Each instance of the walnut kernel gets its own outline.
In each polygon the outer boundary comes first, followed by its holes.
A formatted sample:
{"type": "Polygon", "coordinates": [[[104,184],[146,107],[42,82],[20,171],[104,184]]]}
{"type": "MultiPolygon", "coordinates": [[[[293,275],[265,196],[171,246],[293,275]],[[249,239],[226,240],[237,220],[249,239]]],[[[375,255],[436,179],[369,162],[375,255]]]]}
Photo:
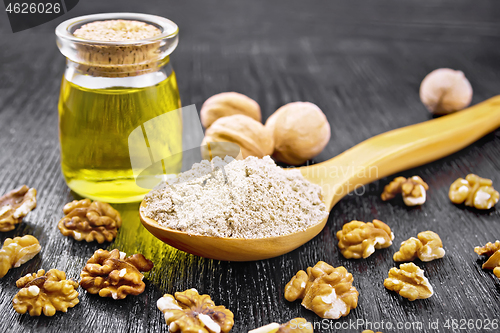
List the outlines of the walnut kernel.
{"type": "Polygon", "coordinates": [[[157,301],[157,306],[159,310],[163,312],[169,331],[173,333],[177,332],[184,333],[194,332],[201,333],[216,333],[221,332],[226,333],[230,331],[234,324],[233,313],[223,306],[215,306],[209,295],[199,295],[196,289],[189,289],[183,292],[176,292],[175,297],[167,293],[157,301]]]}
{"type": "Polygon", "coordinates": [[[431,231],[426,231],[418,234],[418,239],[413,237],[401,243],[401,246],[399,251],[395,253],[393,257],[394,261],[413,261],[418,257],[420,260],[426,262],[441,258],[445,255],[445,251],[443,248],[442,242],[438,234],[431,231]]]}
{"type": "Polygon", "coordinates": [[[307,322],[307,320],[303,318],[294,318],[288,322],[281,325],[277,323],[273,323],[248,331],[248,333],[313,333],[313,328],[311,323],[307,322]]]}
{"type": "Polygon", "coordinates": [[[488,179],[482,178],[474,174],[468,174],[465,179],[459,178],[450,186],[449,197],[452,202],[456,204],[461,204],[463,203],[467,206],[479,209],[490,209],[498,202],[500,195],[492,186],[492,181],[488,179]]]}
{"type": "Polygon", "coordinates": [[[101,244],[106,241],[110,242],[116,237],[118,228],[121,226],[122,222],[119,212],[112,208],[109,204],[97,201],[91,202],[89,199],[79,200],[75,200],[65,205],[63,211],[66,216],[61,219],[58,224],[58,228],[63,235],[72,237],[78,241],[86,240],[88,242],[96,241],[101,244]]]}
{"type": "Polygon", "coordinates": [[[285,287],[285,299],[291,302],[297,299],[302,299],[302,304],[305,308],[314,312],[319,316],[323,318],[336,319],[349,314],[350,310],[356,308],[359,294],[355,287],[352,285],[353,279],[352,275],[343,266],[335,268],[324,262],[320,261],[313,267],[307,267],[307,273],[301,270],[291,279],[285,287]]]}
{"type": "Polygon", "coordinates": [[[102,297],[111,297],[114,299],[124,299],[128,295],[139,295],[144,291],[145,286],[142,272],[150,271],[153,267],[153,263],[141,254],[136,254],[125,258],[125,254],[116,249],[109,252],[105,250],[99,249],[94,254],[88,261],[80,274],[81,278],[80,285],[91,294],[98,294],[102,297]]]}
{"type": "Polygon", "coordinates": [[[481,247],[475,247],[473,251],[479,255],[485,255],[489,257],[490,256],[497,251],[500,250],[500,241],[497,240],[495,243],[488,242],[485,246],[481,247]]]}
{"type": "Polygon", "coordinates": [[[7,238],[4,243],[0,251],[0,278],[6,275],[9,270],[13,267],[16,268],[33,258],[37,254],[40,252],[41,248],[37,239],[33,236],[29,235],[22,236],[24,237],[7,238]]]}
{"type": "Polygon", "coordinates": [[[470,84],[463,72],[446,68],[441,68],[433,71],[426,76],[423,80],[420,87],[420,98],[422,102],[430,112],[437,114],[446,114],[460,110],[468,106],[471,101],[473,92],[470,84]]]}
{"type": "Polygon", "coordinates": [[[337,237],[339,241],[338,245],[340,250],[344,257],[348,259],[353,258],[355,259],[366,258],[375,252],[375,249],[380,249],[388,247],[392,244],[392,240],[394,239],[394,235],[391,231],[390,227],[381,221],[374,219],[372,223],[370,222],[367,223],[354,220],[345,224],[341,230],[337,232],[337,237]]]}
{"type": "Polygon", "coordinates": [[[67,280],[65,273],[56,269],[51,269],[45,275],[45,271],[41,269],[37,273],[29,274],[16,281],[16,286],[21,289],[15,296],[12,301],[15,311],[22,314],[29,312],[30,316],[40,316],[43,310],[44,316],[53,316],[58,311],[67,312],[67,309],[73,307],[79,303],[77,290],[78,282],[71,280],[67,280]]]}
{"type": "Polygon", "coordinates": [[[411,261],[415,260],[418,256],[418,251],[422,248],[422,244],[420,240],[414,237],[412,237],[407,240],[401,243],[400,250],[393,255],[393,260],[398,262],[405,261],[411,261]]]}
{"type": "Polygon", "coordinates": [[[329,141],[331,134],[331,129],[328,120],[319,107],[312,103],[306,102],[295,102],[284,105],[274,112],[268,119],[265,124],[274,138],[274,152],[273,157],[278,160],[293,165],[300,165],[319,154],[325,147],[329,141]]]}
{"type": "Polygon", "coordinates": [[[493,270],[494,275],[498,278],[500,279],[500,267],[495,267],[493,270]]]}
{"type": "Polygon", "coordinates": [[[418,176],[414,176],[407,179],[404,177],[399,177],[395,178],[392,182],[385,186],[384,190],[381,196],[382,200],[385,201],[392,199],[399,193],[402,193],[404,203],[408,206],[412,206],[421,205],[426,202],[426,192],[429,188],[427,183],[426,183],[418,176]]]}
{"type": "Polygon", "coordinates": [[[430,261],[444,257],[445,253],[442,242],[438,234],[431,231],[425,231],[420,233],[419,233],[417,237],[421,241],[423,246],[419,249],[418,254],[419,259],[424,262],[430,261]]]}
{"type": "Polygon", "coordinates": [[[20,223],[25,216],[32,210],[36,208],[37,203],[36,198],[37,191],[33,188],[28,188],[25,184],[19,188],[11,191],[0,197],[0,232],[6,232],[14,229],[16,224],[20,223]]]}
{"type": "Polygon", "coordinates": [[[483,269],[491,269],[496,277],[500,279],[500,241],[496,241],[495,243],[488,242],[485,246],[481,247],[475,247],[474,251],[479,255],[485,255],[489,257],[488,259],[482,266],[483,269]]]}
{"type": "Polygon", "coordinates": [[[202,106],[200,112],[200,117],[202,124],[205,128],[209,128],[217,119],[228,116],[239,114],[245,115],[259,122],[261,121],[261,110],[259,105],[257,102],[243,94],[235,92],[223,92],[215,95],[207,99],[202,106]]]}
{"type": "Polygon", "coordinates": [[[235,154],[234,150],[236,146],[234,144],[238,145],[241,150],[242,157],[255,156],[260,158],[272,154],[274,147],[274,142],[271,133],[259,122],[247,116],[239,114],[217,119],[206,131],[201,147],[202,155],[204,159],[210,159],[216,156],[223,158],[227,155],[237,158],[237,149],[235,154]]]}
{"type": "Polygon", "coordinates": [[[495,252],[494,252],[482,266],[483,269],[489,269],[493,270],[496,268],[500,267],[500,250],[495,252]]]}
{"type": "Polygon", "coordinates": [[[384,286],[388,289],[394,291],[411,301],[418,299],[425,299],[431,297],[433,294],[433,289],[428,280],[424,275],[424,271],[414,264],[412,263],[408,263],[404,264],[401,264],[399,269],[397,268],[391,268],[388,274],[388,278],[384,282],[384,286]]]}

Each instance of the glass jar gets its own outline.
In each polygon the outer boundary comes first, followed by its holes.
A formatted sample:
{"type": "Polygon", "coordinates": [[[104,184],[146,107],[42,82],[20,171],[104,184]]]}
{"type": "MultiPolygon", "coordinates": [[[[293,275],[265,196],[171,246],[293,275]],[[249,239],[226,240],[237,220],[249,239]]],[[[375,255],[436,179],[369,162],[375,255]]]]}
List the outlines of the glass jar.
{"type": "MultiPolygon", "coordinates": [[[[59,103],[59,131],[62,173],[69,187],[80,196],[112,203],[140,201],[150,189],[141,187],[137,183],[131,160],[135,159],[131,145],[136,145],[130,137],[132,132],[143,131],[145,147],[157,146],[156,155],[171,155],[176,152],[175,156],[168,159],[168,163],[162,163],[163,174],[175,174],[180,172],[182,159],[182,129],[181,104],[175,75],[169,57],[178,44],[178,26],[173,22],[159,16],[129,13],[110,13],[79,17],[65,21],[56,28],[57,44],[61,52],[66,58],[66,69],[62,80],[59,103]],[[108,20],[126,20],[144,22],[161,30],[161,35],[146,39],[119,41],[96,41],[76,37],[73,32],[87,23],[108,20]],[[168,121],[146,135],[144,124],[169,112],[168,121]]],[[[148,152],[138,152],[146,156],[148,152]]]]}

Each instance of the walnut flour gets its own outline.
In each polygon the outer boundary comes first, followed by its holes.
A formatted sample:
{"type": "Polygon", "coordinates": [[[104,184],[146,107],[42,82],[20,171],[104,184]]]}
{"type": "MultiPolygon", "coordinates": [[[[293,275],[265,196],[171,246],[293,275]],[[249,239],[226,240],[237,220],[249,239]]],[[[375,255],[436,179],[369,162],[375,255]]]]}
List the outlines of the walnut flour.
{"type": "Polygon", "coordinates": [[[181,174],[176,178],[160,185],[145,197],[145,207],[141,208],[143,213],[163,226],[182,231],[190,234],[237,238],[261,238],[284,235],[303,230],[318,223],[328,215],[325,204],[321,200],[321,188],[305,179],[298,170],[285,170],[277,166],[269,156],[260,159],[250,156],[243,160],[235,160],[229,156],[223,160],[216,156],[211,162],[205,160],[200,163],[194,164],[192,169],[181,174]]]}

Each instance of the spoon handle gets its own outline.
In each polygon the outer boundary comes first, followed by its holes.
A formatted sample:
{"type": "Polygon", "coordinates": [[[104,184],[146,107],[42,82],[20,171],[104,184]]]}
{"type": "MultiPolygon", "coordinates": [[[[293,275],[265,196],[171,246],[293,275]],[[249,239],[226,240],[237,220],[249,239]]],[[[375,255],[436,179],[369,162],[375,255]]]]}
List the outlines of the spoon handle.
{"type": "MultiPolygon", "coordinates": [[[[346,194],[357,187],[392,174],[433,161],[453,153],[467,146],[500,126],[500,94],[483,102],[461,111],[417,124],[390,131],[373,137],[357,145],[334,158],[313,166],[317,168],[325,167],[324,174],[331,175],[337,175],[337,179],[321,177],[312,177],[323,182],[323,188],[327,188],[326,198],[330,199],[331,207],[346,194]],[[326,182],[332,186],[324,186],[326,182]]],[[[301,170],[307,178],[311,180],[310,172],[315,170],[301,170]]]]}

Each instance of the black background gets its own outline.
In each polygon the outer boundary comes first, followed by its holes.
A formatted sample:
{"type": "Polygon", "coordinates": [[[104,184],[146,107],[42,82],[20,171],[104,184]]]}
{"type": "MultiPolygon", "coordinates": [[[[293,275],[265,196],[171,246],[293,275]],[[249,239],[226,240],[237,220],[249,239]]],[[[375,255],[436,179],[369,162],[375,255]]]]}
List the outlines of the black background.
{"type": "MultiPolygon", "coordinates": [[[[495,131],[471,146],[449,157],[400,174],[405,176],[420,175],[430,186],[427,202],[422,207],[406,208],[400,198],[382,203],[380,193],[390,179],[383,179],[367,186],[364,194],[347,196],[334,207],[324,231],[301,248],[279,258],[247,263],[218,262],[188,255],[163,244],[148,234],[139,222],[136,205],[115,205],[123,214],[124,224],[114,243],[106,246],[131,253],[141,252],[154,261],[155,267],[145,278],[147,286],[144,294],[119,301],[92,296],[80,289],[80,304],[51,318],[20,315],[13,310],[11,301],[16,292],[15,280],[40,268],[64,270],[69,277],[76,278],[87,260],[100,245],[77,242],[61,235],[56,227],[64,204],[74,198],[60,174],[57,128],[57,100],[65,62],[55,45],[54,28],[64,19],[91,13],[121,11],[152,13],[170,18],[180,26],[180,45],[171,57],[177,74],[183,105],[196,104],[198,109],[206,98],[223,91],[237,91],[249,95],[261,104],[264,120],[282,104],[300,100],[316,103],[326,114],[332,126],[332,135],[329,145],[314,161],[324,161],[376,134],[433,118],[419,101],[418,88],[423,77],[434,68],[447,67],[463,70],[474,88],[473,105],[500,92],[500,5],[498,1],[422,0],[342,1],[193,1],[81,1],[70,13],[39,27],[13,34],[5,13],[0,16],[0,194],[26,183],[38,190],[39,205],[14,231],[0,234],[0,239],[27,234],[36,235],[42,246],[42,252],[26,264],[9,272],[0,282],[0,332],[130,332],[145,331],[168,332],[162,314],[156,308],[156,301],[161,295],[194,287],[234,312],[236,321],[233,332],[242,332],[274,321],[284,322],[300,315],[319,324],[320,318],[300,306],[299,302],[289,303],[283,297],[284,286],[296,272],[323,260],[335,266],[344,265],[354,276],[354,284],[360,292],[358,307],[338,322],[361,319],[373,322],[423,322],[424,329],[386,330],[382,332],[453,332],[443,327],[446,320],[499,319],[500,281],[489,271],[484,271],[473,247],[498,238],[499,214],[497,209],[481,212],[451,204],[447,196],[449,185],[457,178],[472,172],[491,179],[500,189],[500,131],[495,131]],[[436,292],[430,299],[410,302],[385,289],[382,282],[393,265],[392,256],[401,241],[429,229],[441,235],[447,254],[443,259],[427,263],[417,262],[425,271],[436,292]],[[378,218],[390,225],[396,236],[393,247],[378,251],[366,260],[345,260],[337,249],[336,231],[352,219],[369,221],[378,218]],[[439,320],[439,330],[429,329],[427,324],[439,320]]],[[[362,326],[337,332],[362,332],[362,326]]],[[[316,332],[334,332],[327,328],[316,332]]],[[[466,332],[486,331],[475,328],[466,332]]]]}

